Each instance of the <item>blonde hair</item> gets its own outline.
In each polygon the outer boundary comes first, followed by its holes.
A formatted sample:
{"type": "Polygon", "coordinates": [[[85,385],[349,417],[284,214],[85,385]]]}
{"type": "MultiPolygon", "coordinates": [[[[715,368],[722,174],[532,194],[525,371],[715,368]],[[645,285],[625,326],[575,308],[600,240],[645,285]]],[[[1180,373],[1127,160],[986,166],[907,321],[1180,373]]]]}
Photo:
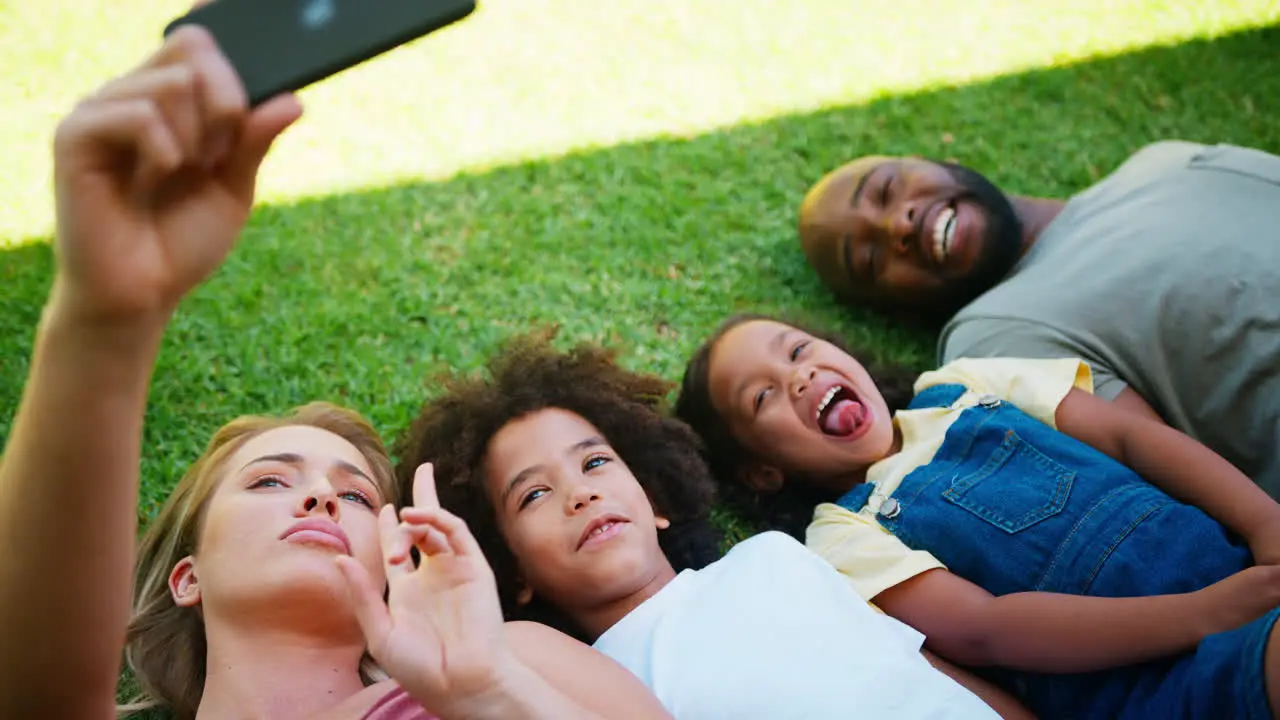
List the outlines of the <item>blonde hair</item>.
{"type": "MultiPolygon", "coordinates": [[[[328,403],[313,402],[281,416],[242,416],[221,427],[213,436],[202,455],[189,468],[143,536],[136,557],[132,615],[126,634],[125,659],[140,693],[132,702],[116,707],[119,714],[166,707],[177,720],[194,719],[203,691],[207,648],[203,622],[197,608],[180,607],[173,601],[167,581],[176,562],[196,551],[204,507],[220,481],[224,462],[251,438],[274,429],[291,426],[311,426],[332,432],[353,444],[369,463],[385,502],[396,503],[398,498],[392,465],[383,442],[369,423],[357,413],[328,403]]],[[[386,677],[366,654],[359,668],[366,685],[386,677]]]]}

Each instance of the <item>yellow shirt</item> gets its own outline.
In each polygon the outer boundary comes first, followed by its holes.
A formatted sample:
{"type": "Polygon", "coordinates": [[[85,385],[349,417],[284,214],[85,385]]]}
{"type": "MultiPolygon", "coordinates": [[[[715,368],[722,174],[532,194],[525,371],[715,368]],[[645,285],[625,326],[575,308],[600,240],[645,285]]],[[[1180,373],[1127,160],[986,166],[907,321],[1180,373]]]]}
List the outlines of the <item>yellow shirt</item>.
{"type": "Polygon", "coordinates": [[[1074,359],[963,358],[920,376],[913,389],[917,394],[930,387],[947,384],[962,384],[969,390],[949,407],[899,411],[893,418],[902,435],[902,450],[869,467],[865,481],[876,486],[866,506],[856,513],[830,502],[819,505],[806,532],[806,545],[837,568],[860,596],[869,601],[885,590],[919,574],[944,565],[928,552],[910,549],[876,521],[876,513],[910,472],[932,461],[943,442],[946,432],[962,411],[978,403],[983,396],[993,395],[1056,429],[1055,415],[1058,406],[1073,387],[1092,393],[1092,380],[1088,364],[1074,359]]]}

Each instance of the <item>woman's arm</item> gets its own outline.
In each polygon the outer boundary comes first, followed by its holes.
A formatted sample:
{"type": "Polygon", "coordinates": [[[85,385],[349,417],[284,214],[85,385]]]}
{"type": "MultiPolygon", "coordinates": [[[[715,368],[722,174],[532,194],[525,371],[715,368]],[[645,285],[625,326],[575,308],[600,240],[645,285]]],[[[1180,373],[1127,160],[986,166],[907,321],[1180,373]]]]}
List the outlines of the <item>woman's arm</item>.
{"type": "Polygon", "coordinates": [[[129,606],[140,445],[146,392],[160,334],[154,326],[104,328],[77,322],[51,305],[37,333],[30,373],[0,468],[0,532],[5,550],[0,556],[0,666],[4,692],[0,696],[0,717],[110,717],[129,606]]]}
{"type": "Polygon", "coordinates": [[[174,32],[152,58],[80,103],[59,125],[54,144],[57,206],[56,277],[36,338],[31,370],[0,468],[0,717],[112,718],[116,683],[129,608],[141,436],[147,389],[164,326],[181,297],[213,271],[232,246],[252,202],[254,175],[273,138],[298,116],[296,104],[267,103],[248,115],[241,84],[207,32],[193,27],[174,32]],[[220,133],[226,142],[207,142],[220,133]]]}
{"type": "Polygon", "coordinates": [[[1073,673],[1103,670],[1191,651],[1207,635],[1241,626],[1280,604],[1280,566],[1252,567],[1200,591],[1185,594],[1126,598],[1105,598],[1037,592],[1018,593],[997,597],[947,570],[930,570],[878,594],[873,601],[884,611],[926,635],[926,647],[954,662],[974,667],[991,666],[1050,673],[1073,673]]]}
{"type": "Polygon", "coordinates": [[[1035,720],[1035,716],[1020,702],[1008,693],[989,682],[981,679],[972,673],[944,660],[932,652],[925,650],[921,652],[932,666],[957,682],[980,699],[1005,720],[1035,720]]]}
{"type": "Polygon", "coordinates": [[[1060,431],[1090,445],[1132,468],[1144,478],[1176,498],[1199,508],[1247,541],[1259,563],[1280,563],[1280,505],[1250,479],[1218,454],[1186,435],[1166,425],[1125,410],[1084,391],[1073,388],[1057,408],[1055,420],[1060,431]]]}
{"type": "Polygon", "coordinates": [[[610,658],[554,629],[533,622],[508,622],[505,629],[507,643],[516,659],[536,675],[523,678],[523,686],[506,693],[519,707],[511,707],[510,712],[494,714],[502,717],[559,719],[590,718],[670,718],[668,712],[638,678],[610,658]]]}

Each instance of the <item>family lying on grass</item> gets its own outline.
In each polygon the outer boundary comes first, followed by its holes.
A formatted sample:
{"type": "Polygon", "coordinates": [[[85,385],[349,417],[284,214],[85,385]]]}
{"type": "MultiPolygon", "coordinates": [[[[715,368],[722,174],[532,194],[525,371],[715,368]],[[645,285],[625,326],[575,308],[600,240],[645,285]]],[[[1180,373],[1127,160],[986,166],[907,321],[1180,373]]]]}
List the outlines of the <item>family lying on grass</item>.
{"type": "Polygon", "coordinates": [[[0,717],[106,718],[113,713],[122,654],[140,694],[129,708],[158,707],[179,718],[371,718],[780,717],[1005,718],[1276,717],[1280,665],[1272,639],[1280,591],[1280,506],[1234,466],[1187,436],[1093,396],[1090,366],[1076,359],[959,359],[916,379],[862,362],[838,341],[776,318],[733,317],[691,358],[674,409],[664,406],[668,381],[622,368],[607,348],[556,349],[546,336],[521,336],[490,361],[486,377],[447,379],[397,446],[397,468],[369,423],[350,410],[316,402],[279,417],[239,417],[216,432],[135,547],[140,454],[149,380],[166,325],[182,298],[221,264],[251,211],[257,169],[277,136],[302,112],[292,96],[248,110],[237,78],[205,32],[185,27],[141,66],[88,97],[59,125],[55,145],[57,273],[37,333],[31,369],[0,467],[0,523],[7,541],[0,559],[0,717]],[[767,530],[723,554],[707,511],[718,495],[737,497],[802,538],[767,530]]]}

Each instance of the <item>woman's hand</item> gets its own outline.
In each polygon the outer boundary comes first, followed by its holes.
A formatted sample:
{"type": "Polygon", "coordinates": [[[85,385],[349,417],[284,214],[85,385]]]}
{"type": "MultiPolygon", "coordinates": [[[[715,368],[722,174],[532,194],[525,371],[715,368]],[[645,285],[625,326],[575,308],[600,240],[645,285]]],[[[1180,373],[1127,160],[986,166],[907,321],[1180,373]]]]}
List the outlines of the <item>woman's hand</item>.
{"type": "Polygon", "coordinates": [[[54,143],[58,273],[51,302],[64,317],[107,326],[140,320],[164,322],[179,300],[218,266],[235,242],[253,203],[256,173],[273,140],[300,115],[301,107],[290,94],[276,98],[250,112],[239,77],[206,30],[192,26],[174,32],[157,52],[136,69],[107,84],[82,102],[58,125],[54,143]]]}
{"type": "Polygon", "coordinates": [[[504,674],[515,663],[504,642],[502,614],[493,573],[465,522],[439,506],[431,464],[418,467],[413,488],[414,505],[401,510],[399,524],[390,505],[383,508],[380,517],[383,556],[390,594],[386,603],[362,566],[347,556],[337,558],[355,601],[356,613],[372,656],[395,680],[430,711],[443,715],[457,709],[482,704],[501,686],[504,674]],[[422,559],[415,569],[409,552],[417,546],[422,559]]]}

